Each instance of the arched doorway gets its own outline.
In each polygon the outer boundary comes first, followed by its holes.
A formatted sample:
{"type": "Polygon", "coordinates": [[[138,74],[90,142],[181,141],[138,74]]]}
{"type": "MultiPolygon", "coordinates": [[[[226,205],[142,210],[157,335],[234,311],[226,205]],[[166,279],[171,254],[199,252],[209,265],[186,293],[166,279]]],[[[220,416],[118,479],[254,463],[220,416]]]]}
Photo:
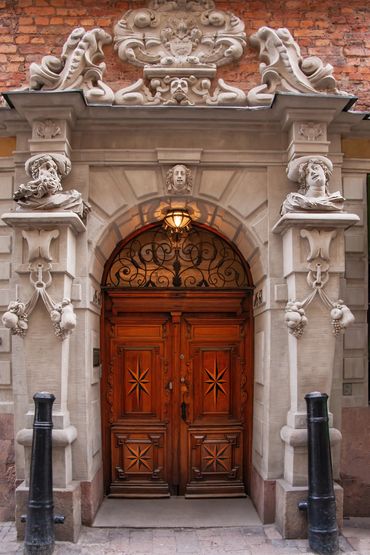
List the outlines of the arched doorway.
{"type": "Polygon", "coordinates": [[[217,233],[203,226],[194,224],[185,236],[175,242],[159,224],[152,224],[119,243],[106,264],[103,277],[102,347],[103,355],[102,408],[105,481],[107,494],[116,497],[165,497],[171,495],[185,495],[189,497],[243,497],[248,489],[250,465],[253,379],[252,360],[252,283],[249,268],[234,245],[217,233]]]}

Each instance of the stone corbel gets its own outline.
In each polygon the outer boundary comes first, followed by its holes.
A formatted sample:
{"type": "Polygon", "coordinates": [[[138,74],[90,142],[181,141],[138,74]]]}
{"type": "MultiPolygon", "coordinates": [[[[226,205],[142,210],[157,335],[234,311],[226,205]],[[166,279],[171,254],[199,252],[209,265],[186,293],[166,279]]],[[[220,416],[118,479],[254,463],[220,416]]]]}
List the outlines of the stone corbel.
{"type": "Polygon", "coordinates": [[[40,230],[36,229],[34,230],[23,230],[22,233],[23,238],[27,241],[28,247],[28,258],[29,262],[32,262],[39,258],[41,258],[51,263],[52,259],[50,252],[51,241],[59,237],[59,230],[40,230]]]}
{"type": "Polygon", "coordinates": [[[318,296],[325,306],[330,310],[331,321],[334,335],[344,333],[346,329],[355,319],[352,313],[342,300],[333,301],[327,294],[324,288],[329,281],[330,259],[330,249],[331,241],[335,238],[337,234],[336,230],[301,229],[300,237],[307,239],[309,243],[310,251],[307,258],[308,266],[307,282],[312,290],[310,294],[302,301],[292,300],[287,303],[285,310],[285,320],[290,334],[298,338],[302,336],[304,329],[308,322],[305,312],[305,308],[318,296]]]}

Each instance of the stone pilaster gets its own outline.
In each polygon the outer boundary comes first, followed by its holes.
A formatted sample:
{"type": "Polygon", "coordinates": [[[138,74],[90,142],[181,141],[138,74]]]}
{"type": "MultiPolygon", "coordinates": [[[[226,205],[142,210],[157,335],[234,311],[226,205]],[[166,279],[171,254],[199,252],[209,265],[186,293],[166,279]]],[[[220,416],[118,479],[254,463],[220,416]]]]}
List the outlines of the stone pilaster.
{"type": "MultiPolygon", "coordinates": [[[[78,484],[72,481],[72,445],[77,437],[77,431],[70,419],[68,404],[69,364],[69,343],[74,324],[73,304],[67,300],[71,299],[72,283],[76,273],[76,247],[78,234],[85,230],[85,226],[75,212],[18,212],[5,214],[1,217],[5,223],[14,228],[15,236],[13,286],[14,298],[25,306],[26,318],[19,317],[19,326],[12,329],[15,344],[13,365],[17,370],[16,379],[24,385],[15,395],[16,428],[18,432],[16,437],[17,443],[25,448],[24,468],[18,463],[18,476],[24,476],[25,481],[16,491],[17,514],[25,510],[28,489],[33,417],[32,395],[37,391],[49,391],[57,397],[53,412],[53,480],[56,498],[60,498],[70,513],[65,527],[56,527],[57,538],[74,540],[77,536],[80,525],[81,499],[78,484]],[[71,316],[70,325],[63,326],[66,306],[71,316]]],[[[18,532],[22,535],[21,525],[18,532]]]]}
{"type": "MultiPolygon", "coordinates": [[[[289,332],[288,341],[290,385],[290,408],[287,415],[286,425],[281,429],[281,437],[285,445],[284,468],[284,479],[278,481],[276,492],[277,522],[284,536],[292,538],[301,536],[304,529],[305,515],[299,513],[297,501],[307,495],[307,442],[305,394],[311,391],[318,391],[330,394],[332,387],[335,348],[338,338],[335,333],[340,329],[333,326],[332,311],[339,299],[340,291],[340,278],[344,271],[344,229],[358,222],[358,217],[352,214],[338,213],[302,213],[288,213],[280,219],[273,231],[282,235],[284,275],[287,283],[289,302],[286,311],[286,321],[289,332]]],[[[333,446],[341,441],[341,432],[333,427],[333,419],[331,414],[330,438],[333,446]]],[[[334,477],[338,475],[339,459],[333,452],[334,477]]],[[[337,496],[341,497],[341,491],[337,488],[337,496]]]]}

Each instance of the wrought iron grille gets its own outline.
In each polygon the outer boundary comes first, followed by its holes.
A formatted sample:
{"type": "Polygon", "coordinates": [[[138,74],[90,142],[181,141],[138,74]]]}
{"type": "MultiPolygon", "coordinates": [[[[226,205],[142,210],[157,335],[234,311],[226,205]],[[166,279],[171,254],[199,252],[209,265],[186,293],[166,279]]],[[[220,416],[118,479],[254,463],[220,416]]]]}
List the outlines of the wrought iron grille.
{"type": "Polygon", "coordinates": [[[185,236],[177,238],[171,237],[160,226],[145,231],[124,245],[115,257],[108,272],[105,282],[105,287],[132,288],[244,288],[250,286],[246,268],[240,256],[225,240],[205,229],[193,227],[185,236]]]}

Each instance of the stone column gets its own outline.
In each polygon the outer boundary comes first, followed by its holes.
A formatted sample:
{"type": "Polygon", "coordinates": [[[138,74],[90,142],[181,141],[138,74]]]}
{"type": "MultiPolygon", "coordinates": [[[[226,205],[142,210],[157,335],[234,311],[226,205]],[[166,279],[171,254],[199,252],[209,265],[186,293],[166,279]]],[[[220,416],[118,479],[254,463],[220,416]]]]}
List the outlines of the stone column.
{"type": "Polygon", "coordinates": [[[9,307],[7,326],[13,325],[12,319],[18,318],[17,326],[11,328],[16,346],[13,355],[13,365],[16,374],[15,381],[23,386],[15,388],[15,406],[17,437],[17,443],[25,448],[25,467],[18,463],[18,476],[23,474],[26,480],[16,489],[16,521],[19,537],[23,536],[23,527],[18,517],[26,512],[34,409],[32,399],[34,392],[47,390],[56,396],[53,412],[53,477],[55,510],[66,516],[65,524],[56,527],[56,539],[73,541],[77,539],[81,523],[81,501],[80,482],[72,482],[72,444],[77,436],[77,429],[71,424],[68,407],[69,344],[75,321],[71,299],[72,283],[76,273],[76,243],[78,234],[85,231],[85,226],[75,212],[41,212],[17,212],[5,214],[1,217],[8,225],[13,227],[15,236],[13,286],[15,303],[9,307]],[[24,312],[17,310],[20,301],[25,307],[24,312]]]}
{"type": "MultiPolygon", "coordinates": [[[[339,332],[344,331],[351,318],[349,310],[343,303],[339,302],[340,288],[340,279],[344,271],[344,230],[358,221],[358,217],[353,214],[339,213],[312,213],[307,212],[285,214],[272,230],[282,236],[283,250],[284,276],[287,282],[289,301],[286,311],[289,357],[290,389],[290,409],[287,415],[286,425],[281,429],[281,437],[285,445],[284,478],[277,481],[276,496],[276,516],[278,526],[284,537],[291,538],[304,537],[306,529],[306,515],[299,512],[297,503],[307,496],[307,442],[305,394],[312,391],[331,393],[335,350],[339,332]],[[334,321],[333,316],[341,315],[340,319],[334,321]]],[[[338,521],[342,520],[342,489],[336,485],[338,521]]],[[[336,445],[341,439],[340,431],[332,427],[333,421],[331,414],[331,425],[330,434],[332,446],[336,445]]],[[[334,476],[338,475],[339,466],[338,453],[333,453],[334,476]]]]}

